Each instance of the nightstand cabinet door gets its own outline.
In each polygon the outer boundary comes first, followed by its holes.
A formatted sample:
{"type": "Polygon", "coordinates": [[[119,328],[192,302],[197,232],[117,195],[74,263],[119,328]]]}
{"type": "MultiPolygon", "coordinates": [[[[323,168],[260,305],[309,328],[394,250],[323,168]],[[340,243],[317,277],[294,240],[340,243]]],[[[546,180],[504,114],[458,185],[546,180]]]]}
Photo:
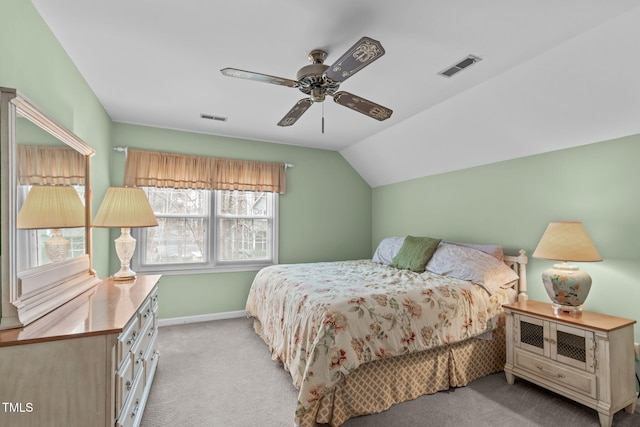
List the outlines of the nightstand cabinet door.
{"type": "Polygon", "coordinates": [[[514,333],[514,343],[516,347],[526,350],[532,353],[538,354],[549,357],[550,353],[549,342],[549,323],[537,318],[515,314],[514,317],[515,322],[514,333]]]}
{"type": "Polygon", "coordinates": [[[591,373],[595,372],[594,361],[595,349],[594,332],[525,315],[514,314],[515,325],[514,332],[515,346],[532,353],[537,354],[591,373]]]}
{"type": "Polygon", "coordinates": [[[594,337],[594,332],[561,324],[551,323],[550,330],[551,358],[558,361],[577,368],[591,373],[595,372],[594,359],[595,352],[594,337]]]}

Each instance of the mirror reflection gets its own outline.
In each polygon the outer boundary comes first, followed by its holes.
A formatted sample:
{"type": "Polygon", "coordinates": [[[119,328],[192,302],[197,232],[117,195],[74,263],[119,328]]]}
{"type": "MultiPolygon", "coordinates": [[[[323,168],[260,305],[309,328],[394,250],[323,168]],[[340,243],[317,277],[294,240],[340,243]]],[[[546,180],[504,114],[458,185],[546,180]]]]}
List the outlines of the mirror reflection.
{"type": "Polygon", "coordinates": [[[16,247],[18,272],[31,268],[80,256],[86,254],[85,221],[85,157],[26,118],[17,115],[16,120],[15,136],[17,145],[16,159],[17,179],[17,232],[16,247]]]}

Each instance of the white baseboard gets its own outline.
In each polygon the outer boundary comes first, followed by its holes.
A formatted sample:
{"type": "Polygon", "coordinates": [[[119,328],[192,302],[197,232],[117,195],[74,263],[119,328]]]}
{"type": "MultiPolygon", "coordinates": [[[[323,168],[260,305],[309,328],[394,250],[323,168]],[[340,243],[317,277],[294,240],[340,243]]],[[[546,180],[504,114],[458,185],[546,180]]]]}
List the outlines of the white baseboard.
{"type": "Polygon", "coordinates": [[[203,322],[207,321],[229,319],[234,318],[247,317],[247,313],[242,310],[238,311],[234,311],[191,316],[170,318],[164,319],[158,319],[158,327],[177,325],[192,323],[203,322]]]}

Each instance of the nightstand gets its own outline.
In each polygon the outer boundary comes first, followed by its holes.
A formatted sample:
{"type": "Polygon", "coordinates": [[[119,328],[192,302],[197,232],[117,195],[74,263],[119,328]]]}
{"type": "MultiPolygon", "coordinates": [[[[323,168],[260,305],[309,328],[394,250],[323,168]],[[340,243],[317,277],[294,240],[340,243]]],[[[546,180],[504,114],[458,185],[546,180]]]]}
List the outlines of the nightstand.
{"type": "Polygon", "coordinates": [[[507,342],[507,350],[505,372],[508,384],[513,384],[516,376],[539,385],[598,411],[601,427],[611,427],[614,412],[624,409],[633,414],[638,396],[635,390],[635,376],[633,320],[584,311],[578,317],[566,313],[554,314],[551,304],[535,301],[525,301],[505,305],[507,342]]]}

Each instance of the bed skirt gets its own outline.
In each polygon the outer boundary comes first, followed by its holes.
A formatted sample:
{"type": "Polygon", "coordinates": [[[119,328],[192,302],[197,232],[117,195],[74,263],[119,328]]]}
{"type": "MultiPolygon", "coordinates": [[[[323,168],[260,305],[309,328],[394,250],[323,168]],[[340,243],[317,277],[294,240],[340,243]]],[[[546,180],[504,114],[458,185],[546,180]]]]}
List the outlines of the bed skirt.
{"type": "MultiPolygon", "coordinates": [[[[493,331],[491,340],[473,338],[447,346],[385,359],[379,359],[362,365],[321,398],[317,402],[316,406],[303,416],[301,427],[313,427],[315,423],[326,424],[336,427],[353,417],[380,412],[388,409],[394,404],[414,399],[425,394],[431,394],[453,387],[465,386],[474,380],[503,370],[506,362],[504,314],[502,315],[497,329],[493,331]]],[[[260,323],[256,318],[253,329],[262,337],[260,323]]]]}

